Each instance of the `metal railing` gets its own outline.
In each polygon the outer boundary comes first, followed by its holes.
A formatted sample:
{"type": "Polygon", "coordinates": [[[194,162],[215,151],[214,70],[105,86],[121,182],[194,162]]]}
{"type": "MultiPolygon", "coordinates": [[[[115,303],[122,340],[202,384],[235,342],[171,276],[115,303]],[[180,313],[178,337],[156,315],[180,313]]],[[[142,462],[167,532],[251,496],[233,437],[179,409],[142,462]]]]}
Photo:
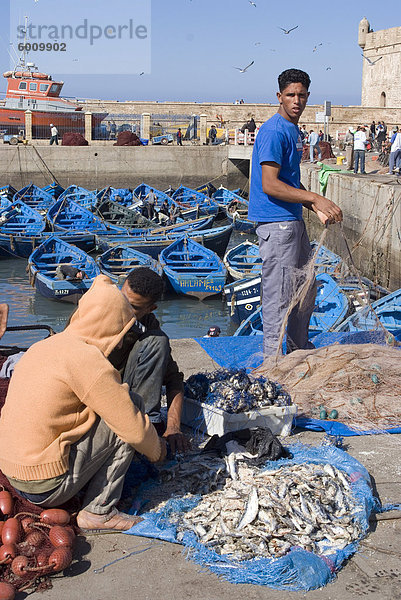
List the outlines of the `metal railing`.
{"type": "Polygon", "coordinates": [[[243,133],[240,129],[228,130],[228,143],[235,145],[253,145],[257,134],[257,130],[254,132],[250,132],[246,129],[243,133]]]}

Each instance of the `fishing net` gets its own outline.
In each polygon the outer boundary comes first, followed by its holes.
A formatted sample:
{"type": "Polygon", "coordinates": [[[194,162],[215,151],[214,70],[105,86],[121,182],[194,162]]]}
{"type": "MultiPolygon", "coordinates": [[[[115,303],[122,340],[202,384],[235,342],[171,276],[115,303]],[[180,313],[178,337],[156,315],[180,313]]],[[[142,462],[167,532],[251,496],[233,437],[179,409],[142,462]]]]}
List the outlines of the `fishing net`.
{"type": "Polygon", "coordinates": [[[82,134],[75,132],[68,132],[63,135],[62,141],[62,145],[65,146],[88,146],[88,142],[84,137],[82,134]]]}
{"type": "MultiPolygon", "coordinates": [[[[49,538],[49,528],[39,523],[39,515],[44,510],[18,494],[0,469],[0,491],[7,492],[11,495],[12,508],[10,514],[5,515],[0,512],[0,532],[9,518],[17,516],[19,524],[19,539],[15,545],[14,554],[22,561],[27,560],[27,570],[18,574],[14,573],[15,568],[14,563],[10,560],[2,564],[4,558],[3,553],[0,558],[0,582],[5,582],[11,584],[15,590],[21,591],[27,589],[31,591],[42,591],[52,588],[52,583],[49,575],[53,571],[42,565],[46,564],[52,552],[57,548],[49,538]],[[30,527],[33,522],[34,527],[30,527]]],[[[0,414],[5,402],[10,379],[6,378],[0,378],[0,414]]],[[[77,509],[79,505],[77,498],[71,500],[65,508],[69,513],[77,509]]],[[[65,534],[74,537],[78,529],[70,526],[66,527],[60,525],[60,528],[69,532],[65,534]]],[[[0,367],[7,358],[0,354],[0,367]]],[[[1,548],[5,548],[5,539],[1,548]]]]}
{"type": "Polygon", "coordinates": [[[220,458],[203,456],[198,463],[184,463],[179,471],[175,465],[167,465],[161,481],[143,486],[139,493],[148,510],[141,521],[127,533],[184,544],[189,558],[232,583],[243,583],[264,585],[277,589],[291,591],[306,591],[319,588],[331,581],[346,559],[356,551],[359,542],[367,533],[370,514],[379,507],[372,493],[369,474],[361,464],[345,452],[333,446],[312,447],[299,444],[286,446],[292,457],[267,462],[262,469],[245,470],[244,478],[238,465],[239,481],[231,481],[230,485],[241,486],[245,499],[231,498],[219,504],[214,501],[223,492],[228,481],[228,475],[220,458]],[[340,506],[344,521],[332,515],[340,529],[333,530],[333,536],[320,533],[330,520],[328,511],[319,526],[307,525],[294,507],[299,503],[311,502],[317,515],[321,509],[323,496],[331,485],[335,489],[336,499],[327,500],[323,511],[340,506]],[[266,504],[278,515],[277,521],[281,520],[280,528],[296,515],[294,523],[274,536],[274,529],[266,534],[266,504]],[[328,487],[313,487],[313,477],[321,476],[328,487]],[[231,547],[230,540],[240,548],[241,555],[231,547]],[[281,477],[279,486],[274,486],[276,477],[281,477]],[[224,520],[223,534],[217,529],[224,520]],[[339,542],[341,526],[343,530],[343,540],[339,542]],[[292,472],[296,479],[291,482],[292,472]],[[248,540],[251,535],[255,543],[248,540]],[[196,514],[189,523],[190,516],[196,514]]]}
{"type": "Polygon", "coordinates": [[[289,392],[298,408],[298,418],[307,417],[321,419],[338,419],[355,433],[382,432],[401,426],[401,403],[395,401],[401,393],[400,351],[393,347],[374,344],[353,344],[343,345],[336,344],[313,350],[298,350],[284,357],[267,359],[254,373],[279,380],[289,392]]]}
{"type": "Polygon", "coordinates": [[[131,132],[127,131],[123,131],[118,134],[117,141],[114,145],[115,146],[141,146],[142,144],[138,136],[135,134],[131,132]]]}

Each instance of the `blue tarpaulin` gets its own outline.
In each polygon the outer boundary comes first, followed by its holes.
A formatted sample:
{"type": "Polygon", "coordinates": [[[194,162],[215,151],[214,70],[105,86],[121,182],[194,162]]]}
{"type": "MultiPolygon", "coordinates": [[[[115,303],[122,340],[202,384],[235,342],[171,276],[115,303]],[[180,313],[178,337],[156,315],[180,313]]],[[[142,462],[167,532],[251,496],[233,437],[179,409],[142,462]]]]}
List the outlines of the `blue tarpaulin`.
{"type": "MultiPolygon", "coordinates": [[[[341,550],[334,550],[329,555],[321,556],[294,546],[287,555],[277,558],[256,558],[237,562],[228,556],[221,556],[212,549],[200,543],[195,533],[188,530],[181,543],[188,549],[189,558],[227,580],[234,583],[265,585],[276,589],[290,591],[306,591],[322,587],[332,580],[345,561],[357,550],[359,540],[351,543],[341,550]]],[[[328,463],[347,473],[350,479],[353,493],[357,507],[355,517],[360,523],[361,537],[365,536],[369,528],[369,516],[374,511],[380,511],[380,507],[372,492],[369,474],[363,465],[344,451],[331,445],[313,447],[300,444],[295,444],[287,447],[293,458],[267,462],[265,466],[268,470],[296,464],[308,463],[321,464],[328,463]]],[[[189,511],[199,503],[200,495],[191,497],[172,497],[160,511],[142,514],[143,521],[132,527],[126,534],[149,537],[177,543],[176,528],[170,520],[170,514],[189,511]]]]}

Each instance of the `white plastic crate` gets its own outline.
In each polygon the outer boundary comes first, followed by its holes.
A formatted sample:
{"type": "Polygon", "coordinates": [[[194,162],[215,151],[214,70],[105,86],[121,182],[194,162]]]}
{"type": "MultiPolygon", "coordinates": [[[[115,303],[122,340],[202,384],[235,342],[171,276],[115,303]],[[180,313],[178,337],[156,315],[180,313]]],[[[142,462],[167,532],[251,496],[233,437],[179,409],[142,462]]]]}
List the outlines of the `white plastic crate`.
{"type": "Polygon", "coordinates": [[[297,406],[293,405],[280,407],[278,406],[273,406],[247,412],[235,413],[230,413],[207,404],[201,403],[195,400],[185,397],[181,419],[182,423],[195,429],[205,432],[210,436],[216,434],[221,436],[226,433],[252,427],[268,427],[274,435],[285,436],[290,435],[293,419],[297,412],[297,406]]]}

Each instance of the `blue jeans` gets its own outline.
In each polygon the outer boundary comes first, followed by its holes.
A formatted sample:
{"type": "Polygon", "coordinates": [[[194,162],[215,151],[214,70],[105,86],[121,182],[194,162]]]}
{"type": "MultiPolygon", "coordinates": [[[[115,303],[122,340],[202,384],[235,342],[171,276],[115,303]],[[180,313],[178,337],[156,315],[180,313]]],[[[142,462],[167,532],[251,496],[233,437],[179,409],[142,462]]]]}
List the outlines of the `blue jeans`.
{"type": "MultiPolygon", "coordinates": [[[[256,230],[259,240],[259,252],[262,259],[262,302],[263,324],[263,350],[265,358],[276,353],[282,325],[290,303],[294,295],[305,280],[305,274],[303,269],[309,260],[312,252],[304,221],[302,220],[265,223],[260,223],[256,230]]],[[[297,349],[313,348],[313,346],[308,340],[308,330],[310,318],[314,308],[316,293],[316,281],[313,279],[302,306],[296,304],[289,316],[287,326],[287,353],[297,349]]]]}
{"type": "Polygon", "coordinates": [[[365,172],[365,150],[354,150],[354,173],[358,173],[359,162],[360,164],[360,171],[363,175],[365,172]]]}
{"type": "Polygon", "coordinates": [[[156,423],[161,421],[160,411],[161,399],[161,391],[170,354],[169,338],[160,330],[150,330],[141,336],[139,340],[135,343],[129,355],[124,371],[123,378],[123,382],[128,383],[131,395],[134,392],[143,398],[144,405],[144,410],[148,415],[151,422],[156,423]]]}
{"type": "Polygon", "coordinates": [[[318,143],[314,145],[310,145],[310,162],[313,162],[314,160],[314,150],[316,149],[318,156],[319,162],[321,159],[321,152],[320,148],[319,143],[318,143]]]}
{"type": "Polygon", "coordinates": [[[394,167],[399,167],[401,163],[401,150],[397,150],[394,152],[390,152],[389,161],[389,172],[392,173],[394,169],[394,167]]]}

